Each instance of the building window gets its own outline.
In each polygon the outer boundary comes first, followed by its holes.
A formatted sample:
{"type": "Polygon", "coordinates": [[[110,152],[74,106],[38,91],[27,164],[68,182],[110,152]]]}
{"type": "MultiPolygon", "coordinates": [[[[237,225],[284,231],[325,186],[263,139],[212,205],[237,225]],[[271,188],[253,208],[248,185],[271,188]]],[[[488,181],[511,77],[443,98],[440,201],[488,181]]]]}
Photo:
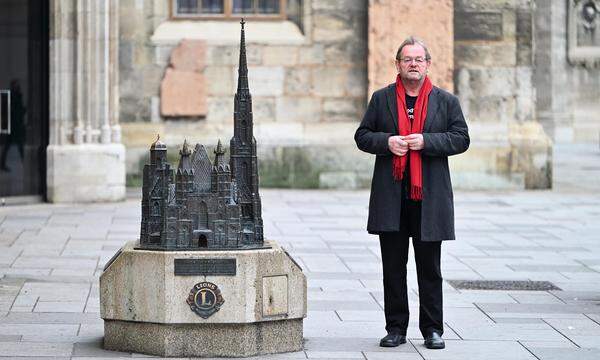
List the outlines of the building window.
{"type": "Polygon", "coordinates": [[[174,18],[200,18],[223,19],[230,19],[243,17],[248,18],[256,18],[279,19],[285,18],[286,0],[172,0],[172,14],[174,18]]]}

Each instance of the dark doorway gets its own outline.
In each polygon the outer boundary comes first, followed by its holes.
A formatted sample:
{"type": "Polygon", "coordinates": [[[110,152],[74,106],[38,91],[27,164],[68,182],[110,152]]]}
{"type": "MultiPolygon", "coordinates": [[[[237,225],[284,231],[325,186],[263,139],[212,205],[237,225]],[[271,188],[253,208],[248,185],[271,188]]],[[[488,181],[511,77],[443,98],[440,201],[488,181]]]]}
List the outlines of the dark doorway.
{"type": "Polygon", "coordinates": [[[198,245],[200,248],[206,248],[208,247],[208,243],[207,238],[204,234],[202,234],[199,236],[198,245]]]}
{"type": "Polygon", "coordinates": [[[0,197],[4,202],[4,197],[44,197],[46,186],[46,149],[48,142],[48,88],[49,68],[48,59],[49,37],[49,1],[35,0],[0,0],[0,197]]]}

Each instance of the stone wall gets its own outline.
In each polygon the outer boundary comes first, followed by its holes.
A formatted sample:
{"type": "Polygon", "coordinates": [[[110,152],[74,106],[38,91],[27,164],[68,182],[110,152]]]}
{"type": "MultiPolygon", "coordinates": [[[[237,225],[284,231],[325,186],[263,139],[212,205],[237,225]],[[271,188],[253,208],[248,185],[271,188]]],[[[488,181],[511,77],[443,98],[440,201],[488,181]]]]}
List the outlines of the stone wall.
{"type": "Polygon", "coordinates": [[[472,142],[471,148],[465,155],[452,160],[456,182],[462,187],[475,188],[547,188],[551,186],[551,142],[537,118],[535,104],[535,85],[533,81],[532,23],[534,7],[530,0],[508,0],[500,1],[478,0],[455,0],[454,5],[454,32],[455,88],[469,123],[472,142]]]}
{"type": "Polygon", "coordinates": [[[537,110],[540,121],[546,130],[556,142],[571,143],[591,142],[598,143],[600,131],[600,68],[598,62],[599,58],[589,59],[588,65],[570,62],[568,58],[568,14],[573,2],[568,0],[558,0],[552,1],[536,0],[535,33],[535,60],[536,66],[535,79],[537,91],[537,110]]]}
{"type": "Polygon", "coordinates": [[[369,93],[389,84],[394,81],[397,73],[394,64],[397,49],[403,40],[410,35],[416,36],[424,40],[432,57],[432,64],[429,70],[429,76],[434,84],[449,91],[453,90],[453,0],[428,0],[414,1],[378,0],[369,2],[369,30],[368,34],[369,52],[369,93]]]}
{"type": "MultiPolygon", "coordinates": [[[[393,58],[397,46],[407,34],[423,36],[432,50],[433,60],[432,76],[440,87],[451,89],[459,96],[471,131],[472,144],[468,153],[450,159],[456,188],[514,189],[550,187],[552,172],[552,136],[572,132],[571,139],[577,141],[593,139],[598,136],[597,103],[600,79],[597,69],[569,65],[566,59],[566,0],[558,1],[563,5],[535,0],[466,0],[417,2],[382,0],[305,0],[300,3],[294,0],[296,12],[291,21],[248,21],[247,31],[250,84],[254,104],[255,134],[259,144],[261,182],[262,186],[303,187],[361,187],[369,184],[373,157],[357,150],[352,136],[362,115],[371,89],[394,80],[393,58]],[[407,17],[418,21],[391,22],[391,13],[419,14],[407,17]],[[571,87],[565,96],[564,83],[571,87]],[[543,23],[550,15],[551,25],[543,23]]],[[[160,131],[163,140],[174,148],[182,144],[184,139],[213,146],[219,137],[227,142],[232,132],[233,99],[238,58],[239,26],[238,21],[176,21],[169,18],[169,0],[121,0],[120,5],[120,115],[127,152],[127,171],[134,185],[150,144],[160,131]],[[203,76],[206,83],[206,117],[161,117],[160,87],[173,52],[184,39],[205,41],[203,76]]]]}
{"type": "MultiPolygon", "coordinates": [[[[356,150],[353,141],[353,133],[365,109],[367,96],[367,0],[304,0],[301,27],[290,21],[271,22],[247,20],[246,29],[250,87],[253,97],[255,132],[261,154],[261,184],[275,186],[314,187],[342,182],[351,187],[368,182],[368,173],[358,180],[353,162],[357,158],[366,160],[365,170],[370,167],[369,157],[356,150]]],[[[168,145],[180,145],[185,138],[210,145],[216,144],[218,136],[226,143],[232,133],[233,96],[235,92],[239,42],[239,21],[186,21],[169,19],[168,0],[121,0],[120,74],[121,98],[120,117],[123,124],[124,141],[127,146],[128,172],[134,178],[150,144],[158,132],[168,145]],[[185,39],[204,40],[206,44],[204,75],[206,84],[207,115],[201,118],[162,118],[160,111],[160,88],[172,51],[185,39]]]]}

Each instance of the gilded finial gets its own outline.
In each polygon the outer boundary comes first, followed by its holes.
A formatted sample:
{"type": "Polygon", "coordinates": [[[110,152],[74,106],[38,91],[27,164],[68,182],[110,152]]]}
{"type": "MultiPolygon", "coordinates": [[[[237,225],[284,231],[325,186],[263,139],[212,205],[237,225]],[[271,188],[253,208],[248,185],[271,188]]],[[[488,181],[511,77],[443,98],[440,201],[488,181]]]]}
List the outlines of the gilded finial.
{"type": "Polygon", "coordinates": [[[157,136],[156,140],[152,143],[151,148],[151,149],[155,149],[159,148],[162,149],[166,149],[166,145],[161,142],[160,139],[160,134],[157,134],[157,136]]]}

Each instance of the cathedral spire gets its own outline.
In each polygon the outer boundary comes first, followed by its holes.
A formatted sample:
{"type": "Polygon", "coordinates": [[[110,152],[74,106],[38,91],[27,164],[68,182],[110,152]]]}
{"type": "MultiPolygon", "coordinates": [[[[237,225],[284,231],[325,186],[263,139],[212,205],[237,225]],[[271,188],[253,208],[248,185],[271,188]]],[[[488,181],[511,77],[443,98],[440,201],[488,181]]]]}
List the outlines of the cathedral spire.
{"type": "Polygon", "coordinates": [[[184,143],[182,148],[180,151],[180,159],[178,167],[178,173],[183,173],[184,171],[187,175],[192,173],[192,167],[190,158],[191,152],[188,145],[187,141],[185,138],[184,143]]]}
{"type": "Polygon", "coordinates": [[[238,81],[237,92],[239,94],[243,92],[248,93],[249,92],[248,81],[248,74],[246,53],[245,36],[245,32],[244,28],[245,22],[243,18],[240,23],[241,25],[240,54],[239,59],[238,77],[238,81]]]}
{"type": "Polygon", "coordinates": [[[221,141],[219,138],[218,143],[216,148],[214,151],[215,154],[214,167],[223,166],[225,166],[224,156],[225,152],[222,145],[221,141]]]}

